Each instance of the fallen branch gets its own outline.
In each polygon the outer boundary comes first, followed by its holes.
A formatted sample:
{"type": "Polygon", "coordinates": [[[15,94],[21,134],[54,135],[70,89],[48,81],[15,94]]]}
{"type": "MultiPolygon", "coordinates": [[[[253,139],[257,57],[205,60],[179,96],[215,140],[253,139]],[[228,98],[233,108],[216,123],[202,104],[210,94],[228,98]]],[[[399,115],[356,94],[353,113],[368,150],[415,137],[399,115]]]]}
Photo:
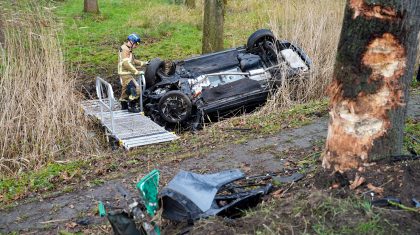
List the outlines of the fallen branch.
{"type": "Polygon", "coordinates": [[[59,222],[63,222],[68,220],[66,219],[60,219],[56,220],[51,220],[47,221],[39,222],[41,224],[45,224],[59,222]]]}

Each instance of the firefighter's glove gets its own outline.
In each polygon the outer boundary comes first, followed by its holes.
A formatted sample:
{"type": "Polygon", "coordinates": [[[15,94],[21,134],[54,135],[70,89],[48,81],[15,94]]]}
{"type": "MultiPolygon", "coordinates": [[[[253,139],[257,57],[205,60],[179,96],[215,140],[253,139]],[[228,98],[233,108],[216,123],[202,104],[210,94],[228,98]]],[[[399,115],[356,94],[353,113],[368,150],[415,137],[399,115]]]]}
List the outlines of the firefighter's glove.
{"type": "Polygon", "coordinates": [[[141,72],[137,70],[134,74],[135,75],[139,75],[140,73],[141,72]]]}

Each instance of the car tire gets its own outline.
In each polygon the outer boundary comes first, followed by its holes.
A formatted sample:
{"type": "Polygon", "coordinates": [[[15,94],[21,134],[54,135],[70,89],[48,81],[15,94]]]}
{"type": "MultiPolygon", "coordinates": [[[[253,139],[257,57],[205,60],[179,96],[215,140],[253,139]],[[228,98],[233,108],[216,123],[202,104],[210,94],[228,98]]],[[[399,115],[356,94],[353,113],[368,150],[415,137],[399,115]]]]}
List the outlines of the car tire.
{"type": "Polygon", "coordinates": [[[191,115],[192,105],[191,101],[188,96],[180,91],[170,91],[163,95],[158,104],[159,113],[164,120],[169,123],[174,124],[180,123],[188,119],[191,115]]]}
{"type": "Polygon", "coordinates": [[[160,81],[160,78],[157,76],[158,70],[165,71],[165,63],[159,58],[155,58],[150,61],[146,68],[145,73],[146,89],[151,87],[160,81]]]}
{"type": "Polygon", "coordinates": [[[246,48],[248,52],[252,51],[257,48],[260,43],[265,41],[269,41],[274,43],[276,39],[274,35],[271,30],[267,29],[260,29],[251,34],[247,41],[246,48]]]}

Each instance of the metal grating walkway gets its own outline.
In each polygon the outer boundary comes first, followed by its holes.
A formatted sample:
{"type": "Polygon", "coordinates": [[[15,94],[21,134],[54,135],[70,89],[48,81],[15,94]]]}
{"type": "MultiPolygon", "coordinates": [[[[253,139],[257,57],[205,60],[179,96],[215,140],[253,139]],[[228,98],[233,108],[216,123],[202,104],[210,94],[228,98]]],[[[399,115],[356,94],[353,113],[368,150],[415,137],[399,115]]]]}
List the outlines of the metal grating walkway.
{"type": "MultiPolygon", "coordinates": [[[[114,122],[112,129],[111,117],[111,113],[103,110],[101,116],[101,104],[100,100],[88,100],[82,102],[83,109],[86,115],[92,116],[99,120],[102,125],[106,127],[108,132],[119,141],[120,145],[124,146],[128,150],[135,147],[158,143],[170,141],[174,140],[178,138],[175,134],[167,131],[165,129],[154,122],[149,118],[139,113],[130,113],[126,110],[121,110],[119,102],[115,102],[116,105],[112,108],[112,113],[114,122]]],[[[109,100],[103,98],[103,102],[107,103],[109,100]]]]}

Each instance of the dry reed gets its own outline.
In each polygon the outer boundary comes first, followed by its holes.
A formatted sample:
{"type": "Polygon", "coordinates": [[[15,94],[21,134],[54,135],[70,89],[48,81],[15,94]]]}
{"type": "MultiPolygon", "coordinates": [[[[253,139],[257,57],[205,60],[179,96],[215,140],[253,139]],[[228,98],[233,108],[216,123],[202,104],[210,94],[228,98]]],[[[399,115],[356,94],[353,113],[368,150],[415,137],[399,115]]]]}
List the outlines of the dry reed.
{"type": "Polygon", "coordinates": [[[288,106],[295,103],[300,103],[324,97],[326,88],[331,81],[335,60],[338,42],[340,36],[345,0],[336,1],[326,0],[282,0],[282,7],[274,8],[269,12],[270,18],[270,25],[275,34],[279,37],[287,39],[304,49],[312,60],[313,64],[310,74],[297,79],[299,81],[284,82],[268,104],[266,108],[281,107],[288,106]]]}
{"type": "Polygon", "coordinates": [[[0,15],[3,26],[4,41],[1,45],[0,92],[0,176],[14,175],[20,172],[32,171],[54,160],[71,157],[94,148],[96,143],[88,137],[86,121],[81,113],[74,87],[75,79],[67,75],[57,34],[59,29],[51,11],[35,0],[30,0],[11,3],[0,2],[0,6],[4,13],[0,15]]]}

